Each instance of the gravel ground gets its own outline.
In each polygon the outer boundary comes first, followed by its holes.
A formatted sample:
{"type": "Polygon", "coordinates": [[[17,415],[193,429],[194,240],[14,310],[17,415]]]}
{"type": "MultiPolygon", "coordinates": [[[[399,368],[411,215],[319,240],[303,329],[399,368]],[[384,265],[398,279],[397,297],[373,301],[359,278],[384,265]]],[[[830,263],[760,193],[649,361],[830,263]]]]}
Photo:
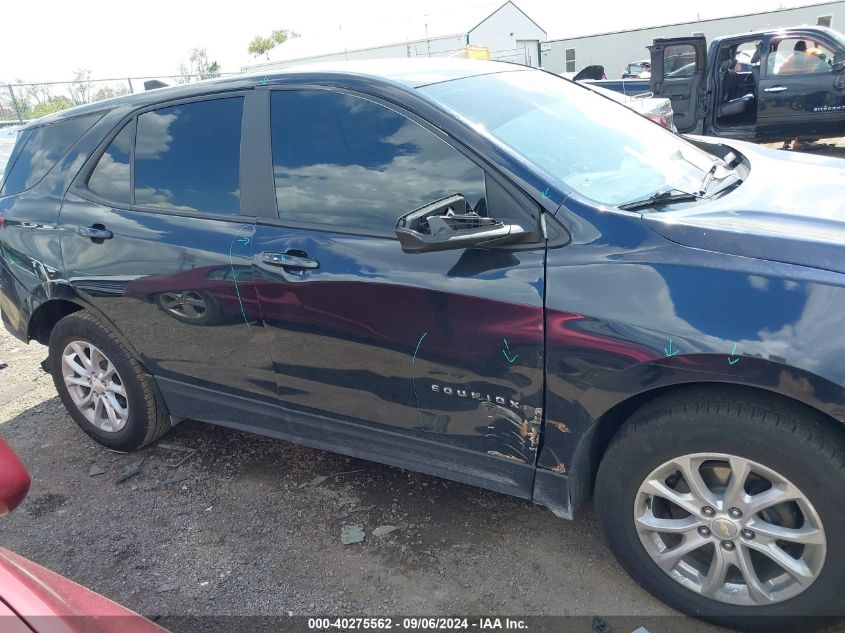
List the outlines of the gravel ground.
{"type": "MultiPolygon", "coordinates": [[[[21,508],[0,522],[0,544],[178,631],[190,628],[172,615],[347,615],[472,614],[637,616],[611,630],[628,632],[647,622],[649,631],[715,631],[719,629],[679,616],[649,596],[622,571],[603,543],[592,509],[587,506],[573,522],[556,519],[548,510],[514,498],[423,475],[195,422],[184,422],[151,447],[130,456],[111,452],[92,442],[65,413],[49,377],[38,367],[47,349],[37,344],[24,345],[2,330],[0,342],[0,431],[32,473],[33,486],[21,508]],[[340,530],[344,524],[361,524],[367,533],[363,544],[341,545],[340,530]],[[115,482],[130,463],[142,461],[140,473],[122,483],[115,482]],[[399,528],[383,537],[373,536],[372,530],[383,524],[399,528]],[[99,476],[88,476],[93,464],[106,471],[99,476]]],[[[591,618],[584,618],[577,630],[593,631],[591,618]]]]}
{"type": "MultiPolygon", "coordinates": [[[[572,523],[557,519],[547,510],[513,498],[432,477],[195,422],[185,421],[151,447],[130,456],[107,451],[90,440],[65,413],[48,376],[38,367],[47,350],[38,344],[23,345],[0,328],[0,434],[15,448],[34,479],[29,496],[19,510],[0,522],[0,544],[178,631],[194,630],[191,623],[177,616],[364,615],[417,615],[476,614],[604,616],[614,632],[631,631],[643,623],[650,632],[716,632],[721,630],[678,615],[651,597],[625,574],[604,545],[592,508],[586,506],[572,523]],[[361,524],[367,534],[363,543],[342,545],[339,534],[344,524],[361,524]],[[141,461],[139,473],[120,484],[116,480],[131,464],[141,461]],[[373,529],[384,524],[399,528],[384,536],[373,536],[373,529]],[[94,464],[105,473],[89,477],[94,464]]],[[[845,139],[808,150],[845,157],[845,139]]],[[[571,622],[574,630],[601,630],[589,617],[571,622]]]]}

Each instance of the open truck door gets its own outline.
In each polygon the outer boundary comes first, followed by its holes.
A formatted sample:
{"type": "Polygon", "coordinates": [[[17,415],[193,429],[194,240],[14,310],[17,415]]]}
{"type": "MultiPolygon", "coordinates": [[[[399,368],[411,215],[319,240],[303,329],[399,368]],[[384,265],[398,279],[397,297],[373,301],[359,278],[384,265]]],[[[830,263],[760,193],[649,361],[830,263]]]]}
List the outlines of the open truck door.
{"type": "Polygon", "coordinates": [[[766,35],[763,44],[763,53],[760,64],[757,106],[757,130],[759,137],[773,140],[801,138],[812,139],[841,136],[845,131],[845,46],[829,32],[810,27],[801,27],[766,35]]]}
{"type": "Polygon", "coordinates": [[[648,47],[651,54],[651,91],[655,97],[662,97],[670,99],[674,111],[675,125],[680,133],[702,133],[704,127],[707,59],[706,40],[700,37],[662,38],[654,40],[653,45],[648,47]]]}

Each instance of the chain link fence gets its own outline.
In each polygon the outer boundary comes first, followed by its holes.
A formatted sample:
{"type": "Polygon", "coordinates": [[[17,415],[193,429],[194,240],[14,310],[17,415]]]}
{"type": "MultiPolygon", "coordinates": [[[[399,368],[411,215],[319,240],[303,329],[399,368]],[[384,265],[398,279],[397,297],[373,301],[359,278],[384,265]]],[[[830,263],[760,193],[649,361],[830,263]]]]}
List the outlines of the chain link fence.
{"type": "Polygon", "coordinates": [[[185,74],[158,76],[147,76],[101,79],[90,79],[84,74],[73,80],[65,81],[33,82],[0,82],[0,127],[17,124],[74,106],[145,91],[145,83],[156,80],[171,84],[183,84],[215,77],[238,74],[240,73],[216,73],[212,75],[185,74]]]}
{"type": "MultiPolygon", "coordinates": [[[[89,71],[78,71],[74,79],[66,81],[26,82],[18,80],[14,82],[0,81],[0,128],[11,126],[71,107],[144,91],[147,82],[158,81],[171,85],[183,84],[216,77],[237,75],[241,73],[185,74],[125,77],[103,79],[91,79],[89,71]]],[[[489,59],[532,65],[532,54],[524,46],[514,49],[489,51],[489,59]]],[[[466,48],[447,51],[428,52],[413,50],[409,49],[408,57],[446,57],[459,56],[468,52],[466,48]]]]}

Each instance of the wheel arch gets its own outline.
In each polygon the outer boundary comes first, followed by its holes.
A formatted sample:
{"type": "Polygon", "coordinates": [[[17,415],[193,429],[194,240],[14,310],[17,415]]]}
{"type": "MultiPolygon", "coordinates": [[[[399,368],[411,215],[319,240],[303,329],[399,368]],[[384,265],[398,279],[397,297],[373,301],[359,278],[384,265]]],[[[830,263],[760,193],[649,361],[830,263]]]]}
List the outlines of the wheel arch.
{"type": "Polygon", "coordinates": [[[56,324],[63,318],[75,312],[85,309],[82,304],[65,298],[50,299],[39,304],[33,312],[29,319],[27,329],[27,340],[34,340],[43,345],[47,345],[52,331],[56,324]]]}
{"type": "Polygon", "coordinates": [[[601,412],[593,416],[595,422],[583,435],[575,451],[569,471],[569,490],[571,509],[576,510],[592,494],[598,467],[610,443],[625,421],[635,412],[665,395],[703,388],[735,393],[738,399],[743,393],[761,395],[769,399],[800,407],[812,415],[820,416],[845,437],[845,388],[811,373],[777,364],[777,374],[780,379],[774,382],[745,380],[728,381],[725,376],[702,375],[694,376],[676,376],[674,381],[656,385],[618,400],[601,412]]]}
{"type": "Polygon", "coordinates": [[[143,360],[136,349],[118,327],[103,313],[78,296],[72,293],[64,293],[37,303],[27,322],[27,340],[33,340],[44,345],[48,345],[51,333],[56,324],[63,318],[78,311],[86,310],[94,314],[97,318],[111,327],[123,344],[136,359],[144,370],[149,373],[143,360]]]}

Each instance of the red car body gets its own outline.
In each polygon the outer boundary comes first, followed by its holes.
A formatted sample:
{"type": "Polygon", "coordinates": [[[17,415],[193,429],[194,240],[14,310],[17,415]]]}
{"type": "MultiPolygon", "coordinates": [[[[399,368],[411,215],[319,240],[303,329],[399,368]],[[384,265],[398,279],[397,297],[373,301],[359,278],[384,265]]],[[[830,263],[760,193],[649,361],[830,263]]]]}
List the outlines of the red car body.
{"type": "MultiPolygon", "coordinates": [[[[10,551],[0,548],[0,630],[6,633],[165,633],[164,629],[116,603],[10,551]]],[[[24,500],[30,485],[30,478],[26,469],[6,442],[0,437],[0,516],[9,513],[24,500]]]]}

